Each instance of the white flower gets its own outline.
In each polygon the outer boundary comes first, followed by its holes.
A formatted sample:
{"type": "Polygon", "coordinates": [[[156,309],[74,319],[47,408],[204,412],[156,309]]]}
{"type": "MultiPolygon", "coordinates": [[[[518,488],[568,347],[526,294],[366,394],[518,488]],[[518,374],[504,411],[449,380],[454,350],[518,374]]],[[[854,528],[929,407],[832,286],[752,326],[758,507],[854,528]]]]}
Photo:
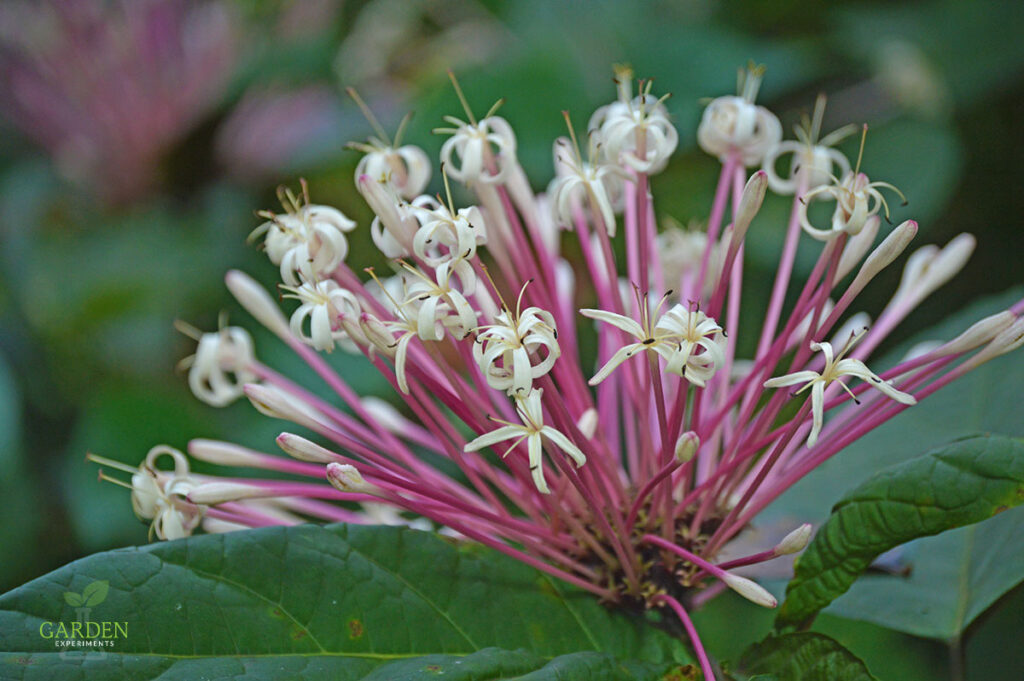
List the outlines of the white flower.
{"type": "Polygon", "coordinates": [[[678,345],[669,357],[665,371],[682,376],[691,383],[703,388],[725,361],[725,336],[722,328],[717,322],[700,311],[688,311],[683,305],[677,304],[662,316],[655,327],[655,331],[672,335],[678,345]]]}
{"type": "Polygon", "coordinates": [[[528,445],[529,465],[534,482],[539,492],[543,494],[549,494],[550,490],[544,477],[542,465],[542,453],[544,440],[551,442],[572,458],[578,468],[586,463],[586,458],[582,451],[561,432],[552,427],[544,425],[541,398],[543,393],[542,389],[533,389],[524,397],[516,397],[516,407],[523,425],[493,419],[504,425],[500,428],[480,436],[465,445],[464,452],[476,451],[503,441],[514,440],[502,456],[506,456],[525,439],[528,445]]]}
{"type": "Polygon", "coordinates": [[[283,297],[298,299],[301,304],[292,314],[290,324],[291,332],[302,341],[318,350],[331,352],[336,342],[344,343],[347,350],[354,352],[359,352],[352,341],[366,341],[363,337],[349,339],[349,333],[340,327],[341,319],[358,320],[361,310],[358,300],[353,293],[341,287],[335,281],[327,279],[316,283],[304,282],[300,287],[283,287],[289,294],[283,297]],[[309,333],[306,332],[306,323],[309,319],[309,333]]]}
{"type": "Polygon", "coordinates": [[[765,108],[754,104],[764,71],[764,67],[750,67],[739,72],[738,96],[725,96],[714,99],[705,109],[698,130],[698,142],[703,150],[725,162],[731,154],[738,153],[744,166],[760,165],[765,156],[778,145],[782,137],[781,125],[775,115],[765,108]]]}
{"type": "Polygon", "coordinates": [[[393,141],[391,140],[369,108],[354,88],[347,88],[347,92],[359,107],[376,134],[370,137],[367,143],[349,143],[349,147],[362,151],[364,155],[358,164],[355,173],[356,182],[358,188],[361,176],[367,175],[372,179],[386,184],[393,188],[399,196],[410,199],[421,193],[429,182],[431,171],[429,159],[423,150],[413,145],[401,145],[402,136],[411,115],[404,116],[393,141]]]}
{"type": "Polygon", "coordinates": [[[185,497],[197,485],[190,477],[187,459],[181,452],[168,446],[161,445],[151,449],[143,463],[132,476],[131,483],[132,492],[131,499],[133,510],[139,519],[152,520],[150,532],[163,541],[188,537],[198,524],[202,515],[202,508],[186,501],[185,497]],[[172,475],[160,470],[156,465],[157,458],[167,455],[175,461],[172,475]]]}
{"type": "Polygon", "coordinates": [[[807,440],[807,447],[814,447],[823,424],[824,390],[831,382],[836,381],[857,401],[848,387],[839,379],[843,376],[853,376],[869,382],[875,388],[892,399],[903,404],[911,405],[916,404],[916,398],[895,388],[891,382],[886,382],[869,370],[862,361],[843,357],[864,334],[863,330],[861,334],[850,339],[837,356],[829,342],[815,343],[810,344],[811,351],[824,353],[825,366],[820,373],[810,370],[805,370],[767,380],[763,383],[765,388],[778,388],[804,383],[803,387],[796,391],[796,395],[811,387],[811,397],[813,425],[807,440]]]}
{"type": "Polygon", "coordinates": [[[678,134],[671,122],[663,103],[667,96],[659,99],[650,94],[652,81],[641,82],[641,92],[635,97],[631,97],[632,71],[627,68],[617,68],[616,81],[619,86],[619,100],[600,108],[592,115],[587,129],[597,133],[598,139],[609,159],[614,163],[623,163],[639,173],[656,173],[664,168],[678,144],[678,134]],[[642,143],[644,151],[642,157],[637,154],[642,143]]]}
{"type": "Polygon", "coordinates": [[[840,180],[835,179],[832,184],[820,186],[805,194],[799,206],[799,216],[801,227],[811,236],[819,240],[829,240],[843,233],[856,235],[863,229],[869,217],[875,215],[883,208],[887,219],[889,215],[888,204],[877,188],[882,187],[891,189],[904,199],[902,193],[891,184],[884,182],[871,182],[864,173],[850,171],[840,180]],[[810,223],[807,213],[809,204],[816,200],[835,200],[836,206],[833,215],[831,228],[826,230],[817,229],[810,223]]]}
{"type": "Polygon", "coordinates": [[[408,346],[412,339],[419,335],[415,317],[410,317],[400,310],[400,316],[397,320],[383,321],[368,313],[363,313],[360,322],[363,333],[372,344],[386,354],[394,358],[396,381],[401,392],[405,394],[409,394],[406,370],[406,361],[408,353],[408,346]],[[396,339],[395,333],[400,334],[396,339]]]}
{"type": "Polygon", "coordinates": [[[516,157],[516,138],[510,125],[503,118],[493,115],[503,102],[499,100],[479,123],[474,117],[458,83],[453,74],[449,72],[453,85],[466,113],[468,122],[446,115],[444,120],[456,127],[450,128],[437,128],[433,132],[453,135],[442,146],[440,153],[443,170],[456,180],[465,184],[480,181],[486,183],[501,183],[505,181],[516,157]],[[492,174],[489,165],[493,162],[497,167],[497,172],[492,174]],[[457,154],[460,164],[453,162],[453,154],[457,154]]]}
{"type": "Polygon", "coordinates": [[[345,233],[354,229],[356,224],[337,209],[326,206],[310,204],[307,186],[303,183],[302,200],[287,190],[280,190],[279,195],[287,213],[279,216],[265,211],[259,214],[269,220],[252,232],[250,239],[265,234],[264,246],[271,261],[279,266],[282,278],[288,286],[297,286],[301,283],[297,273],[307,280],[313,281],[329,275],[347,257],[348,245],[345,233]]]}
{"type": "Polygon", "coordinates": [[[532,381],[548,373],[561,353],[557,340],[557,330],[551,313],[536,307],[530,307],[520,313],[518,308],[514,316],[507,308],[497,315],[494,324],[478,327],[476,341],[473,347],[474,358],[479,365],[488,384],[493,388],[506,391],[510,394],[526,394],[532,387],[532,381]],[[538,351],[542,347],[546,348],[546,355],[541,359],[538,351]]]}
{"type": "Polygon", "coordinates": [[[351,145],[366,153],[357,165],[355,175],[357,179],[364,174],[376,180],[386,182],[394,187],[399,196],[410,200],[422,192],[430,181],[431,169],[429,159],[423,150],[413,145],[406,145],[396,148],[379,142],[376,138],[371,138],[371,145],[351,145]]]}
{"type": "Polygon", "coordinates": [[[832,147],[855,131],[855,126],[845,126],[819,139],[825,104],[825,95],[819,95],[812,120],[807,118],[794,129],[799,141],[783,141],[767,153],[763,166],[767,174],[770,187],[777,193],[791,195],[797,192],[802,174],[809,190],[828,184],[833,177],[844,177],[850,170],[849,160],[842,153],[832,147]],[[793,154],[788,177],[784,179],[776,173],[776,165],[779,158],[787,154],[793,154]]]}
{"type": "Polygon", "coordinates": [[[591,162],[582,162],[578,150],[573,151],[567,138],[559,138],[555,145],[555,160],[556,177],[548,188],[554,218],[558,225],[573,225],[573,206],[588,199],[595,212],[599,213],[609,236],[614,237],[616,232],[615,206],[620,203],[624,189],[623,172],[618,166],[607,163],[596,163],[591,153],[591,162]]]}
{"type": "MultiPolygon", "coordinates": [[[[628,317],[599,309],[580,309],[580,315],[610,324],[635,337],[637,342],[626,345],[619,349],[589,381],[590,386],[596,386],[608,377],[615,368],[639,352],[654,351],[670,362],[679,347],[680,336],[677,330],[663,327],[660,321],[652,328],[650,314],[645,300],[638,300],[641,310],[641,322],[628,317]]],[[[658,307],[664,303],[664,296],[658,307]]],[[[657,308],[653,314],[659,313],[657,308]]]]}
{"type": "MultiPolygon", "coordinates": [[[[442,340],[445,327],[460,339],[466,336],[476,325],[476,313],[463,294],[452,286],[453,273],[461,277],[451,263],[443,263],[436,268],[434,278],[429,277],[407,263],[402,263],[404,268],[411,276],[407,281],[406,296],[402,306],[412,306],[416,308],[418,335],[423,340],[442,340]]],[[[469,265],[464,261],[460,261],[460,265],[469,265]]]]}
{"type": "Polygon", "coordinates": [[[225,327],[216,332],[201,334],[195,354],[182,360],[181,366],[189,368],[188,380],[190,388],[197,398],[213,406],[225,406],[243,395],[243,385],[256,381],[256,377],[247,366],[255,361],[252,338],[247,331],[239,327],[225,327]]]}
{"type": "Polygon", "coordinates": [[[486,243],[487,233],[482,214],[478,207],[463,208],[455,212],[428,196],[419,196],[412,203],[411,211],[420,225],[413,239],[413,249],[416,256],[432,267],[456,260],[475,258],[477,246],[486,243]]]}

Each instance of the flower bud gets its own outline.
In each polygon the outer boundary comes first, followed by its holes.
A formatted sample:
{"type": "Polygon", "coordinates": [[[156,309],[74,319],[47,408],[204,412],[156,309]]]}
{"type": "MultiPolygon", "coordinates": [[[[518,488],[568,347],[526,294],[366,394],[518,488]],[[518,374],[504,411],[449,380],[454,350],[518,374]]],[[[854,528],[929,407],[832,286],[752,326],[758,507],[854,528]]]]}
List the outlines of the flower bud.
{"type": "Polygon", "coordinates": [[[317,430],[324,426],[322,416],[306,403],[276,387],[257,384],[246,384],[244,388],[244,393],[256,409],[267,416],[287,420],[317,430]]]}
{"type": "Polygon", "coordinates": [[[241,466],[262,467],[261,461],[266,456],[250,449],[232,443],[206,439],[192,439],[188,445],[188,452],[193,458],[210,463],[227,466],[241,466]]]}
{"type": "Polygon", "coordinates": [[[674,455],[677,461],[681,464],[685,463],[693,459],[700,445],[700,437],[693,431],[687,431],[680,435],[675,444],[674,455]]]}
{"type": "Polygon", "coordinates": [[[774,548],[774,552],[777,556],[794,554],[803,550],[808,544],[811,538],[813,531],[812,525],[806,522],[791,532],[774,548]]]}
{"type": "Polygon", "coordinates": [[[755,216],[761,207],[767,191],[767,174],[762,169],[753,174],[747,182],[741,196],[737,213],[734,223],[733,243],[741,243],[745,237],[746,232],[755,216]]]}
{"type": "Polygon", "coordinates": [[[990,360],[1014,350],[1024,345],[1024,318],[1018,318],[1012,324],[995,335],[986,347],[965,362],[959,368],[965,371],[972,369],[990,360]]]}
{"type": "Polygon", "coordinates": [[[1017,318],[1010,310],[1004,310],[1003,312],[981,319],[955,338],[939,348],[936,356],[941,357],[968,351],[988,342],[1000,333],[1011,326],[1017,318]]]}
{"type": "Polygon", "coordinates": [[[342,457],[335,453],[301,436],[286,432],[282,432],[276,439],[277,444],[286,454],[300,461],[325,464],[335,462],[342,457]]]}
{"type": "Polygon", "coordinates": [[[225,280],[228,289],[240,304],[258,321],[276,335],[286,341],[292,338],[289,323],[272,297],[256,281],[246,274],[238,270],[232,270],[227,273],[225,280]]]}
{"type": "Polygon", "coordinates": [[[840,281],[846,277],[869,251],[873,245],[881,224],[881,218],[877,214],[868,218],[860,232],[849,236],[837,268],[836,281],[840,281]]]}
{"type": "Polygon", "coordinates": [[[340,464],[336,462],[327,464],[326,471],[326,476],[331,485],[340,491],[346,493],[369,493],[374,489],[372,485],[368,484],[359,472],[354,466],[347,464],[340,464]]]}
{"type": "Polygon", "coordinates": [[[740,595],[750,601],[761,606],[771,608],[777,607],[777,599],[765,589],[753,581],[743,577],[729,573],[725,573],[723,580],[726,585],[740,595]]]}
{"type": "Polygon", "coordinates": [[[598,423],[598,413],[596,409],[592,408],[588,408],[580,417],[577,422],[577,426],[583,436],[588,440],[594,437],[598,423]]]}
{"type": "Polygon", "coordinates": [[[232,482],[208,482],[195,487],[186,495],[189,501],[196,504],[213,505],[246,499],[270,496],[275,496],[271,488],[232,482]]]}
{"type": "Polygon", "coordinates": [[[863,287],[902,253],[917,234],[918,226],[914,220],[907,220],[894,229],[870,255],[866,258],[851,287],[857,290],[863,287]]]}

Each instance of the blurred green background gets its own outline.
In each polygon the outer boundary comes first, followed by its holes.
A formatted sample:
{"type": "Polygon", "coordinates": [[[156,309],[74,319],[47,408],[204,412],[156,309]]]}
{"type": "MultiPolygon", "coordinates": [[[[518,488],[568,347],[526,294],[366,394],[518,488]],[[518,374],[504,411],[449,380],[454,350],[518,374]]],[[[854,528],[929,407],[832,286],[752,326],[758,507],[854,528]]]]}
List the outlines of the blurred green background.
{"type": "MultiPolygon", "coordinates": [[[[682,140],[675,161],[654,182],[657,212],[683,222],[706,217],[718,164],[694,147],[701,98],[732,92],[736,68],[752,59],[769,67],[760,100],[778,113],[788,133],[821,91],[830,95],[825,130],[851,122],[870,124],[863,168],[872,178],[894,182],[911,200],[892,219],[918,218],[924,242],[944,243],[963,230],[979,236],[979,248],[961,276],[920,308],[892,339],[891,348],[968,303],[1020,283],[1022,193],[1017,186],[1019,154],[1024,148],[1024,4],[1017,2],[869,2],[777,1],[547,2],[536,0],[209,2],[77,0],[73,2],[4,2],[0,13],[0,591],[90,552],[146,541],[146,528],[133,518],[125,489],[96,482],[96,469],[83,460],[89,450],[136,465],[150,447],[162,441],[181,448],[193,436],[220,437],[271,450],[276,427],[243,403],[220,411],[196,403],[175,366],[193,344],[171,328],[175,318],[212,329],[221,310],[250,327],[221,284],[225,269],[240,266],[272,286],[276,271],[244,238],[260,223],[252,211],[275,206],[274,187],[308,178],[315,202],[336,205],[364,226],[353,238],[353,261],[366,257],[368,211],[354,190],[352,175],[358,157],[344,143],[364,139],[371,130],[343,90],[355,85],[392,132],[406,110],[416,111],[406,139],[435,155],[442,141],[429,133],[444,114],[462,114],[444,72],[453,67],[478,114],[504,96],[503,114],[517,130],[520,158],[538,190],[551,178],[551,142],[564,131],[560,110],[570,109],[578,125],[614,96],[610,65],[626,61],[666,93],[682,140]]],[[[881,679],[1020,679],[1024,597],[1014,592],[967,631],[963,672],[943,644],[832,616],[817,625],[851,646],[881,679]]],[[[765,303],[756,292],[769,286],[789,203],[769,202],[748,238],[751,273],[745,303],[752,311],[765,303]]],[[[729,655],[768,630],[765,625],[740,635],[731,621],[760,622],[744,603],[725,598],[701,616],[717,653],[729,655]]],[[[269,364],[301,372],[274,342],[257,333],[257,353],[269,364]]],[[[362,366],[333,357],[352,382],[370,394],[382,387],[362,366]]],[[[868,291],[865,309],[878,311],[899,278],[894,270],[868,291]]],[[[855,158],[856,139],[843,146],[855,158]]]]}

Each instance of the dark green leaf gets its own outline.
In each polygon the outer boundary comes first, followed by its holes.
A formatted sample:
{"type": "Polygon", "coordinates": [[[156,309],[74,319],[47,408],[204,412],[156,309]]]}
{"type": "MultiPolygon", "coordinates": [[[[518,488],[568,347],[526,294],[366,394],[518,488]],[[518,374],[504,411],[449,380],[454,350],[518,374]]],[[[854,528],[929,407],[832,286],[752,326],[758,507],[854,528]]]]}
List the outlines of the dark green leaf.
{"type": "Polygon", "coordinates": [[[1024,502],[1024,441],[994,436],[984,436],[961,440],[919,458],[881,471],[847,495],[834,507],[833,513],[796,564],[796,575],[787,588],[787,598],[779,613],[776,625],[785,626],[798,624],[811,617],[846,590],[879,554],[910,540],[978,522],[1024,502]]]}
{"type": "Polygon", "coordinates": [[[431,534],[404,529],[338,525],[274,528],[195,538],[109,552],[82,559],[0,597],[0,650],[8,652],[8,661],[32,669],[67,669],[67,678],[83,677],[88,666],[88,679],[161,678],[239,678],[366,679],[428,678],[423,666],[439,665],[447,678],[491,679],[510,674],[530,679],[656,679],[688,655],[680,642],[634,617],[610,613],[591,596],[479,545],[452,543],[431,534]],[[127,636],[114,639],[110,647],[88,651],[96,658],[78,662],[60,657],[53,640],[39,635],[44,622],[74,622],[78,614],[64,603],[64,592],[82,590],[97,580],[109,581],[109,596],[89,612],[89,620],[127,623],[127,636]],[[471,674],[454,675],[460,669],[478,669],[471,674]],[[618,662],[627,659],[645,660],[641,663],[618,662]]]}
{"type": "Polygon", "coordinates": [[[773,675],[780,681],[877,681],[861,660],[833,639],[817,633],[794,633],[770,637],[748,649],[739,663],[748,673],[773,675]]]}

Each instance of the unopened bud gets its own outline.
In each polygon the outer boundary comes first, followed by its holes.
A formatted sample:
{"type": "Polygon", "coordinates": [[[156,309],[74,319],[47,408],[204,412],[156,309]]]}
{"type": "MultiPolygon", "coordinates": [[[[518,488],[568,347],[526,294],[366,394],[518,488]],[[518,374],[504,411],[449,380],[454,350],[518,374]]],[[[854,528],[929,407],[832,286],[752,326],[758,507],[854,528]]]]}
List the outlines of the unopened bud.
{"type": "Polygon", "coordinates": [[[743,597],[754,603],[764,607],[773,608],[777,607],[777,601],[775,597],[765,589],[751,580],[731,573],[726,573],[723,578],[724,583],[730,588],[743,597]]]}
{"type": "Polygon", "coordinates": [[[352,465],[333,462],[326,465],[326,476],[331,485],[342,492],[349,493],[366,493],[372,491],[372,486],[368,484],[356,468],[352,465]]]}
{"type": "Polygon", "coordinates": [[[869,216],[860,232],[849,236],[838,265],[836,278],[837,282],[844,279],[871,248],[879,230],[881,219],[878,215],[869,216]]]}
{"type": "Polygon", "coordinates": [[[913,253],[908,261],[896,297],[909,299],[911,305],[915,305],[951,279],[963,268],[976,246],[976,240],[972,235],[964,233],[954,238],[942,249],[932,246],[925,247],[913,253]]]}
{"type": "Polygon", "coordinates": [[[278,445],[286,454],[301,461],[326,464],[336,462],[341,456],[301,436],[286,432],[282,432],[276,439],[278,445]]]}
{"type": "Polygon", "coordinates": [[[588,408],[580,417],[577,422],[577,426],[583,436],[588,440],[594,437],[598,423],[598,413],[596,409],[592,408],[588,408]]]}
{"type": "Polygon", "coordinates": [[[303,401],[273,386],[258,384],[246,384],[243,389],[245,394],[256,409],[265,415],[275,418],[288,420],[315,430],[324,425],[321,416],[303,401]]]}
{"type": "Polygon", "coordinates": [[[759,170],[753,174],[744,187],[740,200],[734,224],[734,242],[739,243],[745,238],[746,232],[757,213],[760,209],[766,194],[768,183],[767,175],[764,170],[759,170]]]}
{"type": "Polygon", "coordinates": [[[950,241],[938,254],[928,268],[928,285],[930,291],[938,288],[954,277],[966,265],[976,246],[976,239],[972,234],[962,233],[950,241]]]}
{"type": "Polygon", "coordinates": [[[937,356],[941,357],[968,351],[987,343],[1000,333],[1011,326],[1017,318],[1010,310],[1004,310],[1003,312],[981,319],[955,338],[939,348],[937,356]]]}
{"type": "Polygon", "coordinates": [[[188,445],[188,452],[193,458],[218,465],[231,466],[237,466],[260,467],[265,455],[233,443],[206,439],[192,439],[188,445]]]}
{"type": "Polygon", "coordinates": [[[811,524],[805,523],[800,526],[791,532],[774,548],[774,552],[777,556],[794,554],[803,550],[808,544],[812,535],[813,529],[811,524]]]}
{"type": "Polygon", "coordinates": [[[700,437],[693,431],[687,431],[680,435],[675,444],[674,455],[676,459],[679,463],[685,463],[693,459],[700,445],[700,437]]]}
{"type": "Polygon", "coordinates": [[[232,270],[227,273],[225,280],[228,289],[240,304],[258,321],[277,336],[285,340],[290,340],[292,336],[289,323],[274,300],[263,287],[248,275],[238,270],[232,270]]]}
{"type": "Polygon", "coordinates": [[[985,348],[970,358],[959,368],[965,371],[976,367],[990,360],[1014,350],[1024,345],[1024,318],[1018,318],[1008,327],[998,333],[985,348]]]}
{"type": "Polygon", "coordinates": [[[246,499],[270,496],[274,495],[270,488],[240,483],[228,482],[208,482],[193,488],[187,495],[188,500],[196,504],[213,505],[246,499]]]}
{"type": "Polygon", "coordinates": [[[918,224],[912,220],[907,220],[894,229],[875,250],[871,252],[865,260],[852,286],[864,286],[880,272],[900,256],[916,235],[918,231],[918,224]]]}

